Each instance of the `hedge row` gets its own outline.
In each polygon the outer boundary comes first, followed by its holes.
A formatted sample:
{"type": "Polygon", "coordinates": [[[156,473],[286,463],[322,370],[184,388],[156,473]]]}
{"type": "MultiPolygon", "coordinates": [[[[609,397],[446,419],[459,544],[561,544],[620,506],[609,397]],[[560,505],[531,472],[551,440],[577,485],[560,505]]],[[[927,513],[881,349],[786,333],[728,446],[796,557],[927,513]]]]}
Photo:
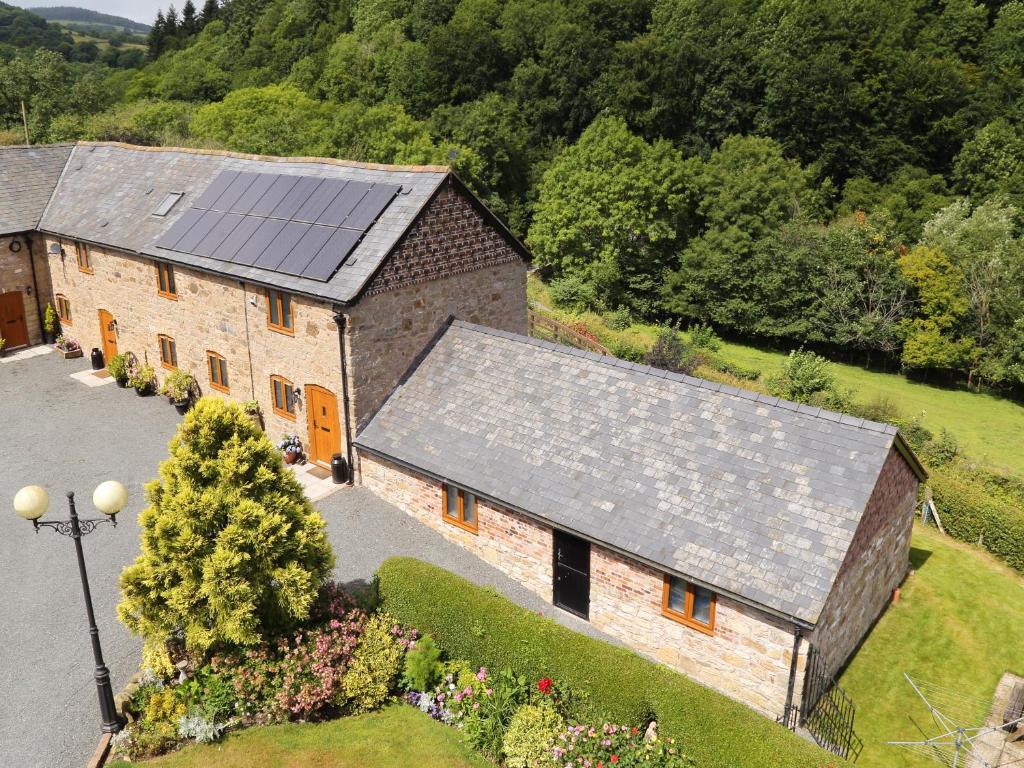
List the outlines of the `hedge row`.
{"type": "Polygon", "coordinates": [[[1014,480],[996,476],[976,468],[970,468],[954,463],[931,470],[930,482],[935,503],[945,530],[955,538],[976,545],[980,539],[984,548],[1002,559],[1015,569],[1024,573],[1024,497],[1014,480]]]}
{"type": "Polygon", "coordinates": [[[533,680],[548,676],[587,694],[594,716],[625,723],[640,723],[652,717],[658,721],[660,735],[674,737],[702,768],[815,768],[822,765],[845,765],[841,761],[744,706],[632,652],[573,631],[508,601],[491,589],[483,589],[441,568],[411,558],[392,558],[378,570],[378,585],[383,607],[402,622],[431,634],[448,656],[498,670],[509,666],[533,680]]]}

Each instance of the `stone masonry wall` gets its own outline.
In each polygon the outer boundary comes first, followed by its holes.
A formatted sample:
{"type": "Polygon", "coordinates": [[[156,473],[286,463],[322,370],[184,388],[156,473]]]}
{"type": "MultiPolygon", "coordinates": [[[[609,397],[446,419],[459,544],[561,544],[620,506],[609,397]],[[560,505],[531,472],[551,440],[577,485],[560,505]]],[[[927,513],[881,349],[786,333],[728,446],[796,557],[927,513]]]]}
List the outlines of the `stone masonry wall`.
{"type": "Polygon", "coordinates": [[[73,322],[63,330],[81,343],[87,356],[92,347],[101,347],[98,311],[105,308],[116,318],[119,352],[134,352],[139,359],[152,364],[161,380],[167,371],[161,367],[158,334],[168,335],[176,341],[178,368],[194,374],[203,393],[240,401],[256,399],[260,404],[268,434],[275,441],[290,431],[298,434],[308,448],[309,438],[303,397],[298,404],[295,422],[273,414],[270,375],[281,375],[303,389],[314,383],[336,394],[342,412],[339,334],[330,307],[293,295],[294,337],[279,333],[268,328],[265,289],[178,266],[174,270],[178,299],[173,300],[158,296],[156,262],[110,249],[92,248],[93,275],[79,271],[72,242],[64,241],[66,257],[48,256],[54,292],[65,295],[71,303],[73,322]],[[224,395],[210,387],[206,351],[217,352],[228,360],[230,395],[224,395]]]}
{"type": "Polygon", "coordinates": [[[901,583],[908,569],[910,541],[919,480],[896,449],[892,447],[886,461],[814,632],[811,641],[819,651],[829,673],[834,675],[842,666],[889,603],[893,590],[901,583]]]}
{"type": "MultiPolygon", "coordinates": [[[[0,236],[0,293],[21,292],[27,331],[30,345],[42,343],[42,331],[39,318],[39,308],[45,309],[48,299],[48,282],[39,279],[39,286],[33,285],[32,267],[28,240],[24,235],[0,236]],[[16,251],[11,250],[12,243],[18,243],[13,247],[21,249],[16,251]],[[38,307],[37,300],[41,302],[38,307]]],[[[37,274],[40,265],[37,259],[37,274]]]]}
{"type": "MultiPolygon", "coordinates": [[[[591,591],[590,620],[594,626],[629,646],[773,718],[784,711],[793,641],[791,626],[768,615],[722,596],[717,598],[715,632],[710,636],[661,615],[663,573],[594,544],[591,556],[591,591]]],[[[360,464],[361,482],[383,498],[512,577],[549,602],[552,598],[552,528],[510,510],[478,501],[478,532],[474,534],[445,522],[441,515],[441,483],[362,451],[360,464]]],[[[797,699],[800,691],[806,650],[806,643],[798,660],[797,699]]]]}
{"type": "Polygon", "coordinates": [[[504,263],[404,287],[364,298],[348,312],[347,343],[347,364],[351,383],[350,392],[353,420],[359,430],[366,424],[449,316],[499,329],[523,334],[527,334],[526,267],[517,256],[515,261],[504,263]]]}

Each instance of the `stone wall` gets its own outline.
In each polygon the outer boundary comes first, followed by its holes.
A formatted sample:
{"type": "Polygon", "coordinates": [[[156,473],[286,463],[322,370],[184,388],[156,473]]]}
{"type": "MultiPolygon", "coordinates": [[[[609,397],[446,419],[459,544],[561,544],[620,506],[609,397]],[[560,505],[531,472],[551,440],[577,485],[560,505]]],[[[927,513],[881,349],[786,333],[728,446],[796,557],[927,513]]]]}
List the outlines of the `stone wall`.
{"type": "MultiPolygon", "coordinates": [[[[45,309],[48,299],[48,282],[44,280],[33,281],[32,265],[30,253],[29,240],[25,235],[0,236],[0,293],[21,292],[27,331],[30,345],[43,342],[40,320],[40,311],[45,309]]],[[[37,276],[40,271],[45,274],[45,268],[40,270],[41,264],[40,260],[36,258],[37,276]]],[[[32,251],[38,251],[38,245],[33,243],[32,251]]],[[[4,330],[0,328],[0,336],[4,330]]]]}
{"type": "Polygon", "coordinates": [[[890,451],[840,570],[811,639],[820,654],[826,670],[833,675],[840,669],[890,602],[893,590],[901,583],[909,567],[909,549],[919,480],[895,447],[890,451]]]}
{"type": "Polygon", "coordinates": [[[98,311],[106,308],[116,319],[119,352],[131,352],[154,367],[161,380],[167,371],[161,367],[158,334],[164,334],[175,339],[179,369],[195,374],[203,393],[240,401],[256,399],[260,404],[268,434],[276,441],[285,433],[296,432],[308,447],[308,428],[301,397],[295,422],[273,414],[270,377],[279,374],[304,390],[311,383],[335,393],[342,409],[339,334],[330,307],[293,295],[294,336],[278,333],[268,327],[265,289],[224,277],[175,266],[177,301],[158,296],[156,262],[110,249],[92,248],[93,275],[79,271],[72,242],[64,241],[66,256],[49,255],[49,266],[54,292],[65,295],[71,303],[73,322],[64,331],[80,342],[87,355],[93,347],[101,347],[98,311]],[[228,361],[230,392],[227,396],[210,387],[206,351],[216,351],[228,361]]]}
{"type": "MultiPolygon", "coordinates": [[[[708,635],[661,615],[663,573],[595,544],[592,548],[590,620],[595,627],[631,647],[773,718],[784,712],[793,642],[792,628],[783,621],[721,595],[717,599],[714,635],[708,635]]],[[[478,501],[478,532],[474,534],[442,520],[441,483],[362,451],[360,459],[361,482],[376,494],[485,560],[549,602],[552,598],[552,527],[495,505],[478,501]]],[[[798,660],[797,698],[801,689],[806,643],[798,660]]]]}
{"type": "Polygon", "coordinates": [[[503,330],[527,335],[526,265],[508,239],[489,224],[468,200],[449,183],[436,195],[372,281],[360,301],[347,312],[346,362],[350,379],[350,412],[357,433],[369,420],[449,316],[503,330]]]}

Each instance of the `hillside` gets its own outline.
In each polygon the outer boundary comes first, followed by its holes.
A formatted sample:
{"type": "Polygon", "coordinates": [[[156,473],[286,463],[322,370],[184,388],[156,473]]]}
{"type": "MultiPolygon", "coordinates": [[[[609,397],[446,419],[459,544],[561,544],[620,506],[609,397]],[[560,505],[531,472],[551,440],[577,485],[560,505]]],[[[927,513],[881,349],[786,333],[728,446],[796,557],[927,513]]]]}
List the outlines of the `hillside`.
{"type": "Polygon", "coordinates": [[[148,34],[151,26],[123,17],[102,13],[88,9],[69,6],[33,7],[27,10],[49,21],[59,23],[66,27],[97,28],[112,31],[122,31],[131,34],[148,34]]]}
{"type": "Polygon", "coordinates": [[[72,42],[69,33],[48,23],[44,18],[28,11],[0,2],[0,55],[5,47],[23,49],[42,48],[57,50],[63,45],[70,46],[72,42]]]}

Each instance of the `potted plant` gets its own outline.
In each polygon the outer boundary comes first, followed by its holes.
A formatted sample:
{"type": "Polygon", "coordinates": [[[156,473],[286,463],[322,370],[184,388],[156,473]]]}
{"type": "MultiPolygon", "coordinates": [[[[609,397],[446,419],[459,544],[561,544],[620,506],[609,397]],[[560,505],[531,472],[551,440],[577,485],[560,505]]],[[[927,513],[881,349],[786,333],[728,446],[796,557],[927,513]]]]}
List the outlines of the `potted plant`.
{"type": "Polygon", "coordinates": [[[44,342],[47,344],[53,344],[55,339],[58,319],[52,303],[48,303],[44,313],[43,327],[44,335],[44,342]]]}
{"type": "Polygon", "coordinates": [[[128,382],[135,390],[138,396],[145,396],[153,394],[155,390],[155,372],[152,366],[145,364],[140,365],[138,363],[129,366],[128,373],[128,382]]]}
{"type": "Polygon", "coordinates": [[[4,350],[6,346],[6,340],[2,337],[0,337],[0,357],[1,359],[4,355],[4,350]]]}
{"type": "Polygon", "coordinates": [[[122,388],[126,388],[128,383],[128,358],[126,354],[117,354],[112,357],[107,365],[108,372],[114,380],[118,387],[122,388]]]}
{"type": "Polygon", "coordinates": [[[291,434],[283,439],[279,446],[283,453],[285,463],[290,465],[299,462],[303,455],[303,451],[301,441],[296,434],[291,434]]]}
{"type": "Polygon", "coordinates": [[[192,374],[179,370],[174,370],[165,377],[161,391],[181,415],[185,415],[191,405],[196,382],[195,378],[192,374]]]}
{"type": "Polygon", "coordinates": [[[58,336],[54,346],[64,359],[82,358],[83,354],[82,349],[78,342],[73,339],[62,334],[58,336]]]}

